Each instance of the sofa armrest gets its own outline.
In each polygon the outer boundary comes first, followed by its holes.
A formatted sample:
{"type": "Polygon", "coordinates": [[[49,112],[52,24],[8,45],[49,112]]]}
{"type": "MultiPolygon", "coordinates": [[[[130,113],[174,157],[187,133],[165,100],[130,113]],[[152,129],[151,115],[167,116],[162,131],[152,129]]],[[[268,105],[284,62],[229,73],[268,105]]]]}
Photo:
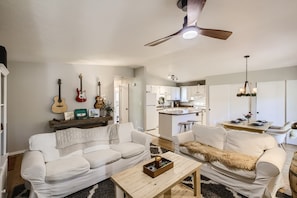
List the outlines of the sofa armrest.
{"type": "Polygon", "coordinates": [[[35,182],[40,182],[44,183],[45,181],[45,177],[46,173],[45,162],[42,153],[39,151],[26,151],[24,154],[22,161],[21,168],[21,174],[22,178],[26,180],[34,183],[35,182]]]}
{"type": "Polygon", "coordinates": [[[174,136],[173,137],[174,150],[175,153],[180,153],[179,150],[179,146],[182,142],[183,143],[190,141],[194,141],[195,139],[192,131],[186,131],[188,132],[179,133],[178,135],[174,136]]]}
{"type": "Polygon", "coordinates": [[[146,149],[150,150],[151,136],[142,132],[135,130],[133,130],[131,134],[132,138],[132,142],[137,143],[144,145],[146,149]]]}
{"type": "Polygon", "coordinates": [[[261,157],[258,160],[256,164],[256,171],[257,177],[260,176],[260,177],[263,176],[267,177],[268,176],[274,177],[280,174],[283,168],[286,158],[286,153],[282,148],[276,147],[265,151],[261,157]]]}

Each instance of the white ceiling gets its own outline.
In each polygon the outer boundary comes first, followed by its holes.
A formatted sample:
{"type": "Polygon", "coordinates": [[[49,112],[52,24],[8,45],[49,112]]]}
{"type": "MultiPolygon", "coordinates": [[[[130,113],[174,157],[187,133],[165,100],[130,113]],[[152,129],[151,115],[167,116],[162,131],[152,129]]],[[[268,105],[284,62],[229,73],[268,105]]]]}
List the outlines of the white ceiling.
{"type": "Polygon", "coordinates": [[[204,79],[206,76],[229,73],[245,72],[245,62],[244,55],[249,54],[248,67],[249,71],[273,68],[297,66],[297,0],[208,0],[198,20],[198,26],[206,28],[212,28],[232,31],[233,33],[227,41],[200,36],[192,40],[187,40],[177,37],[155,47],[144,47],[145,44],[178,31],[182,26],[185,13],[176,6],[177,0],[41,0],[0,0],[0,44],[6,46],[9,61],[42,62],[122,66],[146,66],[148,72],[166,79],[168,74],[176,74],[181,82],[204,79]]]}

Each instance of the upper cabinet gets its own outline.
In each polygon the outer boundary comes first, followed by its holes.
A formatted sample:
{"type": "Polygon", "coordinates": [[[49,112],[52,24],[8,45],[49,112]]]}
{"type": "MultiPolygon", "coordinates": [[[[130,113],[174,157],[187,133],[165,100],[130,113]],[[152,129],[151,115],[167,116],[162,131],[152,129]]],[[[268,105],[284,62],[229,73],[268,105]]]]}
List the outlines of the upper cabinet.
{"type": "Polygon", "coordinates": [[[179,87],[165,86],[151,85],[147,85],[146,88],[146,92],[149,93],[155,93],[157,94],[157,98],[162,97],[164,97],[166,101],[167,100],[180,100],[180,89],[179,87]]]}
{"type": "Polygon", "coordinates": [[[181,86],[180,91],[181,89],[181,102],[186,102],[196,100],[196,99],[201,97],[205,97],[205,85],[198,85],[196,86],[181,86]]]}
{"type": "Polygon", "coordinates": [[[170,93],[168,101],[169,100],[180,100],[180,88],[178,87],[170,87],[170,93]]]}

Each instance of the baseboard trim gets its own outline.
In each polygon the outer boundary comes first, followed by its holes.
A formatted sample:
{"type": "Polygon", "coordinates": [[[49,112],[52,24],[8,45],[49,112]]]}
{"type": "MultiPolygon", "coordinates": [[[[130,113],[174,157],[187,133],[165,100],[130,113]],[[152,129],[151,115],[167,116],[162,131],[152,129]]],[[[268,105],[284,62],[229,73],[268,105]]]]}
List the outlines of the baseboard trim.
{"type": "Polygon", "coordinates": [[[9,151],[8,156],[19,155],[17,154],[22,154],[27,150],[20,150],[18,151],[10,152],[9,151]]]}

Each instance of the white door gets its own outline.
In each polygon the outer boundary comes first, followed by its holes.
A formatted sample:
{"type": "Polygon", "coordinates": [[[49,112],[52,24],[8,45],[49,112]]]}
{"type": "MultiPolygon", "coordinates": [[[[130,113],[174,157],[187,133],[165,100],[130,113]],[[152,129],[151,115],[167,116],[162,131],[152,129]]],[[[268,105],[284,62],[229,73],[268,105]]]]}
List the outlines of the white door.
{"type": "MultiPolygon", "coordinates": [[[[295,122],[297,122],[297,94],[296,90],[297,84],[297,80],[288,80],[286,84],[286,103],[287,101],[286,108],[286,121],[295,122]]],[[[289,144],[292,144],[297,145],[297,138],[290,138],[290,136],[287,136],[287,140],[285,141],[289,144]]],[[[296,133],[297,135],[297,129],[294,129],[294,133],[296,133]]]]}
{"type": "Polygon", "coordinates": [[[120,85],[120,92],[119,96],[120,100],[120,108],[119,122],[121,123],[125,123],[129,121],[129,101],[128,103],[129,99],[128,89],[129,91],[128,83],[125,82],[120,85]]]}
{"type": "Polygon", "coordinates": [[[216,126],[216,125],[229,119],[229,93],[230,86],[228,85],[211,85],[213,86],[209,86],[209,91],[208,116],[208,125],[212,126],[216,126]]]}
{"type": "Polygon", "coordinates": [[[274,123],[272,124],[280,126],[284,125],[285,121],[285,81],[273,81],[269,82],[258,82],[257,85],[257,119],[270,121],[274,123]]]}

